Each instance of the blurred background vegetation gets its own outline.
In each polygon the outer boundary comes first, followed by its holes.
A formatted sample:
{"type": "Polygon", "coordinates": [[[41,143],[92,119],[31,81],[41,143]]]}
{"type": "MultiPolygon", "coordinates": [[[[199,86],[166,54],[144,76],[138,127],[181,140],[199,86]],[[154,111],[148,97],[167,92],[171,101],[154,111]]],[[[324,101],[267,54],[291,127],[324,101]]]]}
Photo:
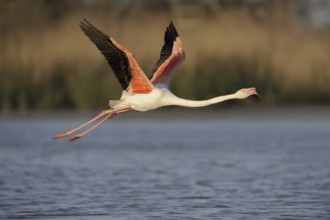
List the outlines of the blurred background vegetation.
{"type": "MultiPolygon", "coordinates": [[[[4,112],[13,111],[71,109],[87,110],[106,107],[109,99],[118,99],[121,93],[120,87],[107,63],[96,48],[81,31],[78,25],[83,18],[87,19],[133,52],[148,76],[159,56],[165,29],[171,20],[175,23],[186,50],[186,60],[177,71],[171,85],[173,92],[182,97],[193,99],[204,99],[223,94],[232,93],[242,87],[256,86],[263,97],[258,105],[301,104],[307,105],[318,104],[330,104],[330,2],[319,0],[152,0],[72,0],[68,1],[62,0],[53,1],[47,0],[0,0],[0,111],[4,112]]],[[[251,98],[243,105],[257,104],[251,98]]]]}

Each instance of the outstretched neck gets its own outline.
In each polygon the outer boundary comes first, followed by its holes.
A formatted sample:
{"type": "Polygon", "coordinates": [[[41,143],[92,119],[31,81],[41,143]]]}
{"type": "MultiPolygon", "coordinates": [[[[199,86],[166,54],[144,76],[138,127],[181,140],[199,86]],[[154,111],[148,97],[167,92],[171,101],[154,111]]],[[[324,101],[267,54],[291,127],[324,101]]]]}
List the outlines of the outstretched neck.
{"type": "Polygon", "coordinates": [[[193,100],[189,100],[176,97],[173,101],[173,105],[181,106],[186,107],[201,107],[210,105],[214,104],[228,100],[233,99],[237,99],[236,95],[234,94],[230,94],[228,95],[220,96],[206,100],[197,101],[193,100]]]}

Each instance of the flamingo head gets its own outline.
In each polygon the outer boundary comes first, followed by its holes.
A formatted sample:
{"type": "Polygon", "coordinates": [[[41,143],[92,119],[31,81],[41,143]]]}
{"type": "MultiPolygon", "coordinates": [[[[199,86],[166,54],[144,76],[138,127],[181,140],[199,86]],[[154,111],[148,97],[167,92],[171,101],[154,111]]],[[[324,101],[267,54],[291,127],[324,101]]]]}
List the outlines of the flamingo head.
{"type": "Polygon", "coordinates": [[[261,97],[256,90],[256,88],[254,87],[250,87],[252,88],[245,88],[240,90],[235,93],[236,97],[239,99],[244,99],[252,95],[258,96],[259,98],[261,97]]]}

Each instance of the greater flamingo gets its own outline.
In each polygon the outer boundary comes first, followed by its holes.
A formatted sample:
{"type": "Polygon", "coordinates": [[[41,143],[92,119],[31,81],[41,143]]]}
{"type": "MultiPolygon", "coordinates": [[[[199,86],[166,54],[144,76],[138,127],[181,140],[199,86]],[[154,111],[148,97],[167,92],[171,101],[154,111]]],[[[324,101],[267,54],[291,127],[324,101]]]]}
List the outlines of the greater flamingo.
{"type": "Polygon", "coordinates": [[[147,111],[170,105],[189,107],[202,107],[232,99],[244,99],[252,95],[259,96],[255,88],[246,88],[239,90],[235,93],[200,101],[189,100],[177,97],[169,89],[169,84],[173,74],[179,64],[183,62],[185,55],[181,40],[172,22],[167,27],[164,38],[164,44],[161,50],[160,57],[155,65],[151,79],[147,77],[139,65],[133,54],[127,49],[105,34],[92,25],[92,24],[85,19],[79,25],[85,34],[96,46],[104,56],[121,85],[123,90],[120,100],[109,100],[110,109],[102,111],[99,115],[82,125],[70,131],[60,133],[54,137],[56,139],[65,137],[81,129],[104,116],[102,120],[90,128],[79,134],[74,135],[67,140],[70,142],[80,138],[108,120],[116,115],[130,110],[147,111]]]}

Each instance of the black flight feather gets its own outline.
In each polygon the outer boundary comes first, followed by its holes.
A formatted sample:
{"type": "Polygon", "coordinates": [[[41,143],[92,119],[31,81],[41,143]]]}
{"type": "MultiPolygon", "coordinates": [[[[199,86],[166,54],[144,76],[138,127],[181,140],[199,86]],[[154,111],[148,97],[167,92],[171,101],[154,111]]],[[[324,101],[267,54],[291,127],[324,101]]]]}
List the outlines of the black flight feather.
{"type": "Polygon", "coordinates": [[[105,34],[99,30],[90,23],[85,19],[81,22],[79,26],[80,26],[82,30],[85,34],[96,46],[104,56],[108,63],[111,67],[115,75],[122,86],[123,90],[127,90],[132,77],[130,72],[129,61],[125,52],[116,47],[111,40],[110,37],[105,34]]]}
{"type": "MultiPolygon", "coordinates": [[[[178,36],[179,36],[175,27],[172,21],[171,22],[167,28],[164,37],[164,44],[161,50],[160,57],[156,64],[155,65],[152,71],[152,74],[154,74],[161,65],[171,56],[174,43],[174,42],[178,36]]],[[[152,79],[152,76],[151,77],[152,79]]]]}

